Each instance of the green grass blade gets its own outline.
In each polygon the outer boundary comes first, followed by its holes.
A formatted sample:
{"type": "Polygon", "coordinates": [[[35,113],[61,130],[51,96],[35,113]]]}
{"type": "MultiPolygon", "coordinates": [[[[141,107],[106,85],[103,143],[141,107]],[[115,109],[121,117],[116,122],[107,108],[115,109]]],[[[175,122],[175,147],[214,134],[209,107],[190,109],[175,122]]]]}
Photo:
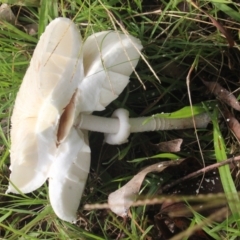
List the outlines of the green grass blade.
{"type": "Polygon", "coordinates": [[[49,1],[47,0],[42,0],[41,2],[41,6],[39,10],[39,18],[38,33],[38,37],[39,39],[41,35],[44,31],[46,26],[47,26],[49,18],[48,20],[48,15],[49,7],[48,9],[49,3],[49,1]]]}
{"type": "MultiPolygon", "coordinates": [[[[227,198],[230,209],[236,221],[239,231],[240,229],[240,203],[236,188],[232,177],[229,165],[227,165],[220,167],[219,170],[221,180],[223,188],[227,198]]],[[[215,108],[212,116],[213,128],[214,146],[216,158],[218,162],[220,162],[227,159],[226,148],[225,143],[218,124],[218,113],[219,113],[217,108],[215,108]]]]}
{"type": "MultiPolygon", "coordinates": [[[[239,12],[235,11],[233,8],[229,7],[226,3],[212,0],[211,2],[216,6],[216,8],[220,9],[222,11],[226,14],[228,15],[235,20],[239,22],[240,22],[240,16],[239,12]]],[[[229,0],[228,3],[229,5],[229,0]]]]}
{"type": "MultiPolygon", "coordinates": [[[[201,102],[201,104],[197,104],[192,106],[193,107],[189,106],[184,107],[181,109],[171,113],[166,113],[153,115],[156,117],[167,118],[187,118],[192,116],[193,114],[194,116],[205,112],[206,112],[206,110],[203,106],[201,102]]],[[[205,102],[207,103],[204,103],[210,107],[217,105],[215,101],[210,101],[212,102],[205,102]]]]}

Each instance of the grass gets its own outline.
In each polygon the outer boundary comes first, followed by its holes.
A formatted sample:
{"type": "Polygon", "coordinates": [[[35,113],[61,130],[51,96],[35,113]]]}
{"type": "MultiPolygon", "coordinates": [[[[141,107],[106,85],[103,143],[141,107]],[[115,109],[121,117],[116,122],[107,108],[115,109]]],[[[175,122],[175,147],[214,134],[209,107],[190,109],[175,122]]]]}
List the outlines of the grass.
{"type": "MultiPolygon", "coordinates": [[[[50,20],[60,16],[71,18],[78,26],[84,39],[92,33],[109,29],[115,29],[128,32],[142,41],[144,47],[143,54],[149,65],[144,60],[140,61],[136,70],[142,82],[133,73],[130,83],[119,97],[103,111],[95,114],[110,116],[116,108],[122,107],[130,111],[130,116],[149,115],[176,111],[192,104],[196,106],[207,106],[214,98],[201,81],[202,78],[219,82],[239,98],[239,28],[240,24],[239,11],[240,5],[230,1],[198,1],[198,6],[212,16],[230,32],[236,44],[233,48],[229,48],[227,40],[205,14],[191,5],[191,1],[153,1],[78,0],[74,1],[70,0],[52,1],[42,0],[39,9],[36,1],[15,1],[12,8],[17,17],[18,22],[16,26],[0,21],[0,132],[0,238],[5,239],[149,239],[164,239],[160,232],[162,224],[160,205],[147,205],[132,207],[130,217],[124,220],[105,209],[83,210],[83,204],[106,203],[108,194],[124,184],[143,168],[158,161],[187,157],[196,157],[203,166],[239,154],[239,142],[227,127],[222,117],[218,117],[226,106],[220,102],[213,105],[212,122],[205,130],[166,131],[131,135],[128,143],[118,146],[103,145],[103,135],[96,133],[90,133],[90,144],[92,151],[92,167],[79,211],[79,221],[74,225],[61,221],[56,217],[49,204],[47,183],[35,192],[27,195],[5,195],[9,173],[8,167],[10,162],[9,156],[10,140],[9,134],[11,113],[16,95],[39,37],[50,20]],[[182,137],[184,141],[182,151],[175,155],[167,153],[161,154],[151,149],[148,142],[157,143],[182,137]],[[37,23],[39,28],[38,35],[30,36],[25,32],[23,27],[30,23],[37,23]],[[190,73],[189,86],[186,79],[190,73]],[[198,145],[196,135],[200,141],[198,145]],[[191,66],[193,70],[190,75],[191,66]]],[[[199,228],[214,239],[238,239],[240,227],[239,206],[237,176],[228,165],[219,169],[219,177],[221,181],[218,185],[222,186],[230,209],[234,214],[227,217],[223,214],[217,217],[218,209],[213,212],[202,213],[194,209],[187,235],[192,234],[195,225],[201,223],[199,228]],[[209,216],[214,216],[210,221],[205,221],[209,216]]],[[[141,197],[146,200],[162,196],[158,193],[160,184],[177,178],[175,170],[164,173],[149,173],[141,187],[141,197]]],[[[193,178],[194,188],[185,190],[182,195],[196,195],[197,180],[193,178]]],[[[163,216],[171,222],[174,218],[163,216]]],[[[173,194],[173,190],[163,194],[173,194]]],[[[12,4],[13,1],[0,1],[12,4]]],[[[214,194],[220,190],[216,187],[214,194]]],[[[187,204],[192,207],[190,199],[187,204]]],[[[234,112],[238,118],[240,113],[234,112]]],[[[184,201],[184,196],[178,196],[184,201]]],[[[176,228],[182,231],[186,228],[176,228]]]]}

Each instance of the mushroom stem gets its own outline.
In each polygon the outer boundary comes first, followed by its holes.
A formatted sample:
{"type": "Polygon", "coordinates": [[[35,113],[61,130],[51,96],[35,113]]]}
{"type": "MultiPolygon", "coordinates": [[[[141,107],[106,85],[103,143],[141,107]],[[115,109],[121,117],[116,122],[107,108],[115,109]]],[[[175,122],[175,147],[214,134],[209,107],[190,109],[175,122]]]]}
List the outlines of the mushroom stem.
{"type": "MultiPolygon", "coordinates": [[[[130,133],[138,132],[153,131],[164,130],[183,129],[194,128],[193,117],[183,118],[173,118],[149,117],[129,118],[129,112],[124,109],[118,109],[113,113],[112,118],[101,117],[92,115],[80,114],[77,126],[78,128],[93,131],[105,133],[106,142],[112,144],[120,144],[126,141],[130,133]],[[120,134],[125,136],[118,138],[117,136],[120,134]],[[116,137],[118,139],[115,140],[109,138],[116,137]]],[[[205,113],[194,116],[195,126],[198,128],[205,128],[209,122],[210,119],[207,113],[205,113]]]]}

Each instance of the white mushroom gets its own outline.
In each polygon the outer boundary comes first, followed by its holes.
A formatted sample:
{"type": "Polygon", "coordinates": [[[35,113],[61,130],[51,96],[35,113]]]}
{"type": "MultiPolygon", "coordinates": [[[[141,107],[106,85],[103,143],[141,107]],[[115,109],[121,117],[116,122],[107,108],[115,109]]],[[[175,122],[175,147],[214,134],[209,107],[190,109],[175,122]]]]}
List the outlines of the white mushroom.
{"type": "Polygon", "coordinates": [[[113,100],[118,96],[128,83],[129,76],[139,60],[139,55],[142,45],[138,39],[116,32],[108,31],[95,34],[87,39],[83,48],[78,30],[71,20],[64,18],[57,18],[50,23],[41,37],[32,57],[30,65],[27,71],[17,96],[11,120],[12,124],[11,135],[11,167],[10,182],[7,192],[19,193],[18,192],[28,193],[38,188],[49,178],[49,193],[51,205],[59,218],[71,222],[76,221],[76,213],[88,175],[90,164],[90,150],[87,137],[87,131],[83,131],[75,127],[76,118],[80,112],[88,114],[96,110],[102,110],[113,100]],[[84,56],[84,71],[83,68],[83,52],[84,56]],[[122,63],[124,68],[119,68],[122,63]]]}
{"type": "MultiPolygon", "coordinates": [[[[19,193],[18,192],[28,193],[37,189],[49,178],[49,190],[50,202],[57,216],[66,221],[75,222],[77,209],[85,187],[90,165],[90,150],[88,142],[87,130],[106,132],[106,142],[113,144],[120,144],[126,141],[130,132],[145,131],[153,131],[161,129],[176,129],[178,120],[172,119],[168,121],[156,118],[143,125],[146,118],[128,119],[128,111],[121,109],[116,111],[111,119],[97,117],[90,115],[93,111],[101,111],[112,101],[117,98],[128,83],[130,75],[137,64],[142,46],[139,40],[134,37],[111,31],[106,31],[94,34],[88,38],[83,45],[78,29],[71,20],[64,18],[57,18],[50,23],[41,37],[32,57],[30,65],[27,71],[17,96],[11,120],[12,124],[11,135],[11,167],[10,182],[7,192],[19,193]]],[[[209,121],[205,114],[195,118],[197,127],[203,127],[207,124],[202,119],[209,121]]],[[[188,128],[193,126],[191,118],[187,125],[184,119],[180,124],[188,128]]]]}

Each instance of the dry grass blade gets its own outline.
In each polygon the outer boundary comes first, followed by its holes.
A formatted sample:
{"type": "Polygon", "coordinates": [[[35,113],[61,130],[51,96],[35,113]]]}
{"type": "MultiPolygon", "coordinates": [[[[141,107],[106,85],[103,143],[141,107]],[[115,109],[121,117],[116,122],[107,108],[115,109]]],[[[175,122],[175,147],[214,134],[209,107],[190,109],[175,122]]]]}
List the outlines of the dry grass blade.
{"type": "MultiPolygon", "coordinates": [[[[174,196],[164,195],[157,197],[150,197],[146,198],[146,196],[141,197],[132,204],[133,207],[148,205],[152,205],[161,204],[165,202],[167,203],[184,202],[182,201],[197,202],[208,203],[214,201],[215,201],[215,206],[220,206],[218,205],[226,204],[226,194],[224,193],[218,193],[216,194],[204,194],[194,195],[186,196],[188,195],[174,196]]],[[[97,203],[95,204],[85,204],[84,207],[85,210],[105,209],[109,209],[110,208],[109,204],[105,203],[97,203]]],[[[235,195],[231,195],[231,201],[235,201],[234,200],[235,195]]]]}

